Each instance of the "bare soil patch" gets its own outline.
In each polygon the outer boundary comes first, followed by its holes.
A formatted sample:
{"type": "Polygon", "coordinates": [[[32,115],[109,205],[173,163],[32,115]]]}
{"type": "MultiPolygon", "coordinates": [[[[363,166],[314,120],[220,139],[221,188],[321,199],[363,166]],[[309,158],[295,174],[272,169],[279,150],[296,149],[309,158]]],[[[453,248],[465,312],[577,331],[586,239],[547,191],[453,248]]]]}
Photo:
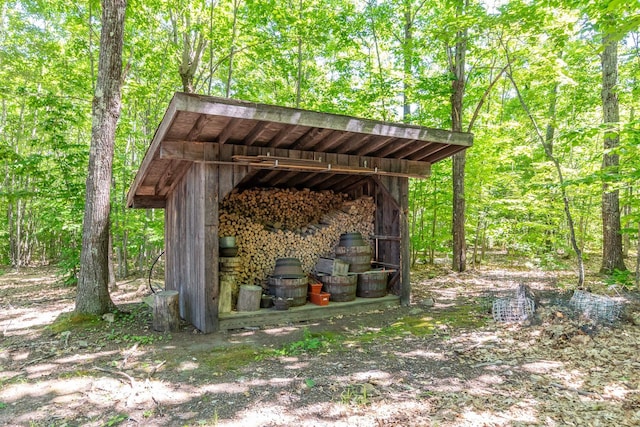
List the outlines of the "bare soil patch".
{"type": "MultiPolygon", "coordinates": [[[[594,325],[562,312],[563,287],[574,280],[570,274],[527,269],[484,268],[460,275],[443,270],[420,270],[413,273],[413,303],[408,307],[306,323],[202,335],[186,324],[181,332],[163,335],[150,330],[151,313],[141,300],[149,292],[145,279],[122,281],[112,295],[121,311],[106,319],[78,319],[59,315],[73,311],[74,290],[59,286],[51,270],[28,270],[0,275],[0,424],[22,426],[112,426],[117,425],[198,426],[384,426],[569,425],[640,425],[640,328],[629,321],[621,321],[612,326],[594,325]],[[510,292],[520,283],[527,284],[542,298],[536,321],[526,325],[494,323],[488,310],[490,298],[510,292]]],[[[637,296],[624,294],[633,308],[637,296]]]]}

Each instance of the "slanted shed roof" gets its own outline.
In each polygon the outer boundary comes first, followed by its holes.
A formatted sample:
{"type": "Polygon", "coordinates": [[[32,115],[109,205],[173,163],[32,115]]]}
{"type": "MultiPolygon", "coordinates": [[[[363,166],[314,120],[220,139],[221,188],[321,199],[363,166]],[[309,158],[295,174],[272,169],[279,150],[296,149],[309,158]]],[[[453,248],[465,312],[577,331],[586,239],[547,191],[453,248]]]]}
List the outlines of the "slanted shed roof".
{"type": "Polygon", "coordinates": [[[164,207],[166,197],[188,169],[193,162],[208,161],[223,163],[235,162],[239,165],[249,166],[252,171],[243,182],[244,187],[291,183],[311,188],[322,189],[337,183],[327,179],[327,174],[394,174],[393,170],[376,165],[388,164],[382,159],[393,159],[402,163],[404,171],[417,171],[412,174],[408,172],[403,176],[427,176],[430,165],[472,145],[473,135],[404,124],[399,124],[221,98],[176,92],[158,128],[128,194],[128,206],[133,207],[164,207]],[[223,145],[243,146],[246,156],[238,155],[227,158],[219,154],[223,145]],[[357,158],[368,159],[359,164],[357,158]]]}

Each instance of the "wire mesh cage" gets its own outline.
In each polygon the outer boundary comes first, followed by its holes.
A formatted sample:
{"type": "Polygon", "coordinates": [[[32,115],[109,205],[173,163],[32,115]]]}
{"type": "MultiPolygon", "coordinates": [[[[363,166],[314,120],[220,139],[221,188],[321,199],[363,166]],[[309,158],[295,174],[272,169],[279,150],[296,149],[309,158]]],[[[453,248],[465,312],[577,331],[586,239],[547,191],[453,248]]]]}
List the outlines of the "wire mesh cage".
{"type": "Polygon", "coordinates": [[[533,298],[534,296],[531,290],[525,284],[520,284],[515,291],[515,297],[505,297],[497,298],[493,301],[492,308],[493,319],[497,322],[522,322],[532,317],[535,311],[536,304],[533,298]]]}
{"type": "Polygon", "coordinates": [[[584,317],[595,322],[613,323],[619,318],[623,308],[622,303],[606,296],[593,294],[582,290],[575,290],[569,302],[570,306],[577,311],[581,312],[584,317]]]}
{"type": "Polygon", "coordinates": [[[493,317],[496,322],[522,322],[532,317],[535,311],[535,304],[533,300],[525,296],[521,295],[515,298],[499,298],[493,301],[492,310],[493,317]]]}

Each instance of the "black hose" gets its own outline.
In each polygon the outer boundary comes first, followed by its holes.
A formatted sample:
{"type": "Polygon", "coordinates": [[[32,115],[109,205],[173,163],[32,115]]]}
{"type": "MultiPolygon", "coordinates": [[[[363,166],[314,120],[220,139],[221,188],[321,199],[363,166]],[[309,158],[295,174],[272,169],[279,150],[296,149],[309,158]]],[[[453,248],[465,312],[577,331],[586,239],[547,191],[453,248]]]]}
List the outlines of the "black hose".
{"type": "Polygon", "coordinates": [[[156,292],[153,288],[152,284],[151,283],[151,278],[153,270],[153,269],[160,258],[165,252],[164,249],[156,258],[153,263],[149,271],[148,280],[150,290],[155,294],[156,292]]]}

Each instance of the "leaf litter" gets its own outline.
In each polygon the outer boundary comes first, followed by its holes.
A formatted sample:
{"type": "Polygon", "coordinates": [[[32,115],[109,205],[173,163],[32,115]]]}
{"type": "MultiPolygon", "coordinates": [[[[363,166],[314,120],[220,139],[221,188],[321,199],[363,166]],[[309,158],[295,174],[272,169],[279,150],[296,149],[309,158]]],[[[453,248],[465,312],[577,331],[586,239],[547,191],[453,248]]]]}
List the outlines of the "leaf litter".
{"type": "MultiPolygon", "coordinates": [[[[187,328],[166,341],[105,342],[99,331],[87,334],[72,330],[55,333],[12,330],[11,309],[0,320],[7,338],[0,346],[0,363],[4,372],[0,380],[0,422],[9,425],[138,425],[355,426],[606,425],[632,426],[640,424],[640,335],[635,304],[617,322],[597,322],[579,315],[568,303],[570,295],[557,292],[558,277],[546,272],[492,269],[460,274],[446,272],[432,278],[415,274],[412,306],[301,325],[288,325],[209,336],[187,328]],[[508,296],[523,282],[541,297],[534,316],[523,322],[500,323],[492,321],[491,301],[508,296]],[[246,362],[233,364],[248,351],[252,350],[246,362]],[[225,354],[232,356],[230,360],[217,358],[225,354]]],[[[19,307],[21,317],[50,306],[17,302],[20,292],[2,294],[1,307],[19,307]]],[[[128,324],[130,337],[148,333],[144,322],[128,324]]],[[[58,311],[68,309],[68,303],[55,306],[58,311]]],[[[136,283],[131,283],[131,295],[136,295],[136,283]]],[[[111,332],[114,318],[105,326],[111,332]]],[[[120,292],[127,292],[127,286],[119,286],[120,292]]],[[[59,292],[68,301],[68,291],[59,292]]]]}

